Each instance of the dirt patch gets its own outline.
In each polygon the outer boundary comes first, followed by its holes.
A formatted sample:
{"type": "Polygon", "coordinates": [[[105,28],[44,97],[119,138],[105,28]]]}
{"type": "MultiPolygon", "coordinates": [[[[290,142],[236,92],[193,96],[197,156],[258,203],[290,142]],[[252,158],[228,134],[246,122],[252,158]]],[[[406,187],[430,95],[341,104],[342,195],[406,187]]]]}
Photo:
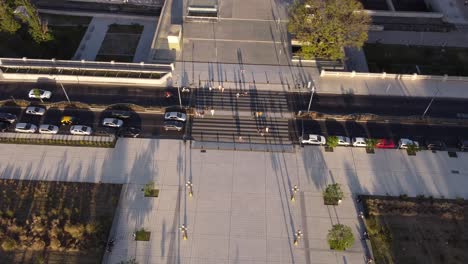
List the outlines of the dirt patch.
{"type": "Polygon", "coordinates": [[[370,238],[376,263],[468,263],[468,235],[466,231],[467,222],[466,214],[468,207],[468,203],[462,199],[454,200],[426,198],[420,197],[416,198],[396,197],[363,197],[366,213],[366,225],[370,238]]]}
{"type": "Polygon", "coordinates": [[[0,259],[6,263],[100,263],[111,226],[121,189],[121,185],[111,184],[76,183],[35,181],[0,180],[0,259]]]}

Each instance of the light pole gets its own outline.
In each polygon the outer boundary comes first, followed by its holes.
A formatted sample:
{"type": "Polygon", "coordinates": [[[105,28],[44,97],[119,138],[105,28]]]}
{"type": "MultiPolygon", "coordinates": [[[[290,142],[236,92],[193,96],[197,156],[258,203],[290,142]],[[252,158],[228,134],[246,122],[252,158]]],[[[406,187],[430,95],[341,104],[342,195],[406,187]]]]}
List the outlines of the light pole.
{"type": "Polygon", "coordinates": [[[59,83],[62,88],[65,95],[67,99],[68,103],[71,103],[68,95],[63,85],[61,85],[63,84],[59,82],[59,83]]]}
{"type": "Polygon", "coordinates": [[[308,84],[308,88],[311,89],[311,95],[308,107],[308,114],[310,111],[311,105],[313,98],[314,92],[315,94],[315,85],[312,86],[312,84],[309,80],[308,84]]]}
{"type": "Polygon", "coordinates": [[[180,226],[179,228],[182,233],[182,236],[183,240],[187,240],[188,238],[187,231],[187,227],[184,225],[180,226]]]}
{"type": "Polygon", "coordinates": [[[438,84],[437,86],[437,90],[433,96],[431,100],[425,110],[421,117],[421,119],[425,119],[424,118],[426,114],[430,108],[430,107],[435,99],[435,98],[438,94],[440,91],[438,84]]]}
{"type": "Polygon", "coordinates": [[[296,199],[296,194],[299,190],[299,187],[297,185],[293,185],[295,186],[291,189],[292,193],[291,196],[291,200],[293,203],[296,199]]]}
{"type": "Polygon", "coordinates": [[[193,188],[192,190],[193,185],[190,180],[188,182],[187,180],[186,186],[187,188],[189,193],[189,197],[193,197],[193,188]]]}
{"type": "Polygon", "coordinates": [[[299,239],[301,239],[302,235],[302,231],[301,230],[297,230],[295,234],[294,243],[294,245],[298,245],[299,239]]]}

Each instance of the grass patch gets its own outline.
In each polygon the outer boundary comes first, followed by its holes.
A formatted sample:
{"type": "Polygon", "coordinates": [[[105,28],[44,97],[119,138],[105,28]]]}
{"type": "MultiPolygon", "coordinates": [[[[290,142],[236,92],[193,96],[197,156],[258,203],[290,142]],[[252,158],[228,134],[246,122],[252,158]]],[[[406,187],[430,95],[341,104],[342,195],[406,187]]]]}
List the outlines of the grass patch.
{"type": "Polygon", "coordinates": [[[82,38],[87,30],[87,26],[49,26],[49,29],[55,40],[39,44],[34,42],[32,38],[30,37],[26,27],[23,26],[19,31],[12,35],[0,31],[0,57],[8,57],[19,58],[23,57],[41,59],[49,59],[53,58],[65,60],[68,60],[72,58],[79,45],[82,38]]]}
{"type": "Polygon", "coordinates": [[[442,75],[447,74],[450,76],[468,76],[468,48],[444,47],[416,46],[377,44],[366,44],[363,48],[367,59],[370,72],[382,72],[404,74],[409,74],[418,73],[418,68],[421,75],[442,75]]]}
{"type": "Polygon", "coordinates": [[[0,241],[1,245],[0,256],[2,263],[38,263],[37,259],[43,259],[45,263],[62,263],[66,264],[85,263],[96,263],[101,260],[104,253],[105,245],[102,241],[107,241],[115,211],[120,195],[121,185],[115,184],[74,183],[70,182],[27,181],[11,180],[0,180],[0,241]]]}
{"type": "Polygon", "coordinates": [[[468,208],[468,203],[461,199],[435,199],[431,197],[427,198],[421,195],[417,197],[379,197],[375,196],[371,197],[362,196],[367,216],[365,222],[372,246],[375,263],[389,264],[394,263],[467,263],[468,257],[468,234],[463,231],[468,223],[465,213],[468,208]]]}
{"type": "Polygon", "coordinates": [[[151,232],[146,231],[144,228],[140,228],[142,229],[136,231],[135,234],[135,240],[138,241],[149,241],[150,239],[151,232]]]}

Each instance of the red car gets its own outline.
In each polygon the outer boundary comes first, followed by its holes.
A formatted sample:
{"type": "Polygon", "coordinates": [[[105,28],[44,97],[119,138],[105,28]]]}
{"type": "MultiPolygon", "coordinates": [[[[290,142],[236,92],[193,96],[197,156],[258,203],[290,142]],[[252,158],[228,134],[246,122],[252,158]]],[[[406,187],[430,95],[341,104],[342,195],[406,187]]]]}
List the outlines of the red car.
{"type": "Polygon", "coordinates": [[[396,145],[394,141],[390,139],[379,139],[376,145],[376,148],[384,148],[391,149],[396,148],[396,145]]]}

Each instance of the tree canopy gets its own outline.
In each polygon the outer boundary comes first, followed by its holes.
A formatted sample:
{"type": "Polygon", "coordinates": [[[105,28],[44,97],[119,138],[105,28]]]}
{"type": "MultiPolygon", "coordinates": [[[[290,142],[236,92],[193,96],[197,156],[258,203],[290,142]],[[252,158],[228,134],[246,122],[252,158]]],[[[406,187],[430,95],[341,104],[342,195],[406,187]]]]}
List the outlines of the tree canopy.
{"type": "Polygon", "coordinates": [[[350,227],[341,224],[337,224],[333,226],[331,230],[329,230],[328,237],[328,242],[330,246],[330,249],[337,250],[345,250],[353,246],[353,245],[355,241],[354,236],[350,227]]]}
{"type": "Polygon", "coordinates": [[[344,58],[344,47],[348,47],[361,48],[364,44],[368,37],[368,30],[370,22],[370,18],[368,14],[363,11],[362,4],[356,0],[309,0],[295,1],[290,10],[290,17],[288,29],[302,45],[300,55],[306,58],[313,58],[330,59],[335,60],[344,58]]]}

